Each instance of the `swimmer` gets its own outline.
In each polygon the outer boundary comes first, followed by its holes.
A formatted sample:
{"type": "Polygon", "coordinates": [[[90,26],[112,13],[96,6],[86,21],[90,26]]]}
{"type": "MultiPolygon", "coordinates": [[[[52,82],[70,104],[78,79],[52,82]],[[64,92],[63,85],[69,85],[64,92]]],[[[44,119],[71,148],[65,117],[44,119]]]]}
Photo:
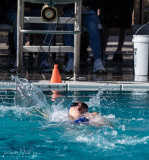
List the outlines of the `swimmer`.
{"type": "MultiPolygon", "coordinates": [[[[76,101],[72,102],[68,109],[68,113],[69,119],[72,123],[77,124],[85,124],[99,126],[106,125],[110,125],[111,127],[111,124],[107,123],[107,119],[106,121],[101,114],[96,112],[91,113],[89,112],[88,111],[88,105],[86,103],[79,101],[76,101]]],[[[40,117],[44,119],[48,120],[48,116],[44,110],[43,109],[39,109],[37,108],[31,112],[29,112],[29,114],[35,116],[40,117]]]]}
{"type": "Polygon", "coordinates": [[[106,123],[105,122],[105,121],[103,117],[102,117],[100,113],[95,112],[91,113],[88,112],[88,105],[86,103],[79,101],[74,101],[76,102],[71,102],[73,103],[69,106],[68,111],[70,121],[74,123],[75,124],[89,124],[99,126],[106,125],[110,125],[106,123]]]}

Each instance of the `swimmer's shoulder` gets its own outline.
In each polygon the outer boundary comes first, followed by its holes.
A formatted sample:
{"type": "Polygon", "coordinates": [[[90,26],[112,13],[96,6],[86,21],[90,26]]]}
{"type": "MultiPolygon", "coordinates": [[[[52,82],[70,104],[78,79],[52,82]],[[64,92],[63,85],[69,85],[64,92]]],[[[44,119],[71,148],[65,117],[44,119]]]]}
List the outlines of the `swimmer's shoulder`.
{"type": "Polygon", "coordinates": [[[101,117],[101,114],[96,112],[91,112],[93,113],[87,112],[83,115],[87,118],[89,118],[94,117],[100,115],[101,117]]]}
{"type": "Polygon", "coordinates": [[[99,114],[101,113],[94,112],[90,114],[93,116],[101,115],[99,114]]]}

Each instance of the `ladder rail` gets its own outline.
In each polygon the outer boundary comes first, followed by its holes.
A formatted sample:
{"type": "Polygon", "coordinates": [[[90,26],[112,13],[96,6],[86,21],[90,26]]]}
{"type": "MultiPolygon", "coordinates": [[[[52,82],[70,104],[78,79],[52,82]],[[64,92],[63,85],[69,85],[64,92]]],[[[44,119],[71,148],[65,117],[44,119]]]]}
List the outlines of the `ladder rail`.
{"type": "MultiPolygon", "coordinates": [[[[81,25],[81,20],[82,4],[82,0],[54,0],[55,4],[67,4],[74,3],[75,13],[75,17],[69,20],[70,17],[60,17],[54,22],[48,24],[53,24],[58,22],[64,23],[68,22],[68,24],[74,23],[74,31],[65,31],[41,30],[28,30],[24,29],[24,23],[32,22],[35,23],[46,23],[42,21],[40,17],[32,17],[30,18],[24,17],[24,2],[39,3],[48,3],[49,0],[18,0],[17,20],[17,72],[21,72],[23,69],[23,51],[28,48],[24,46],[23,45],[23,34],[27,34],[31,33],[38,34],[74,34],[74,47],[72,46],[71,50],[69,47],[71,46],[65,46],[65,48],[61,46],[60,45],[61,49],[60,52],[66,51],[66,47],[72,51],[73,48],[74,58],[74,69],[73,71],[74,81],[76,81],[78,77],[79,73],[80,55],[80,51],[81,25]]],[[[59,48],[50,46],[50,51],[53,50],[59,50],[59,48]]],[[[39,49],[39,46],[37,46],[37,49],[39,49]]],[[[45,49],[47,50],[47,48],[45,45],[45,49]]]]}

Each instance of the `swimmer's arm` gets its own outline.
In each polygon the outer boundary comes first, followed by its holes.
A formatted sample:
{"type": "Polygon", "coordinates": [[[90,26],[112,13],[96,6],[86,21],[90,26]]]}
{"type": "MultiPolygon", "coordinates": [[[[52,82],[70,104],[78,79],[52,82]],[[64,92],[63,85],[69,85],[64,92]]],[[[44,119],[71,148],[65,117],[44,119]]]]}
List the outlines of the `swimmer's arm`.
{"type": "Polygon", "coordinates": [[[88,118],[93,125],[100,126],[107,125],[111,126],[111,124],[105,120],[101,114],[96,112],[94,112],[90,114],[90,117],[88,113],[88,118]]]}
{"type": "Polygon", "coordinates": [[[94,112],[90,114],[92,115],[91,116],[95,117],[96,116],[100,114],[101,113],[94,112]]]}
{"type": "Polygon", "coordinates": [[[47,118],[42,116],[39,116],[39,115],[28,112],[28,115],[39,117],[47,120],[47,118]]]}
{"type": "Polygon", "coordinates": [[[98,115],[100,114],[96,112],[90,113],[88,112],[83,115],[88,119],[89,119],[98,115]]]}
{"type": "Polygon", "coordinates": [[[45,117],[46,119],[48,117],[46,113],[42,111],[42,112],[38,109],[36,109],[38,112],[39,113],[45,117]]]}
{"type": "Polygon", "coordinates": [[[48,119],[48,117],[47,114],[45,112],[41,111],[39,109],[36,108],[35,110],[32,111],[34,113],[28,112],[29,115],[37,116],[37,117],[41,117],[41,118],[48,119]],[[39,113],[40,115],[36,114],[36,113],[39,113]],[[35,114],[34,114],[35,113],[35,114]],[[40,115],[41,115],[41,116],[40,115]]]}

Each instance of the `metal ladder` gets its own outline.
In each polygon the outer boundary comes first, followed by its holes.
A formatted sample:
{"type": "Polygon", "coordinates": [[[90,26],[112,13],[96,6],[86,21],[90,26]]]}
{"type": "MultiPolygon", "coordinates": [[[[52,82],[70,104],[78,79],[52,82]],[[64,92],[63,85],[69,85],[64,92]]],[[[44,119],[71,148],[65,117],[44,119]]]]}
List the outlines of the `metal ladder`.
{"type": "MultiPolygon", "coordinates": [[[[41,18],[42,17],[24,17],[24,6],[24,2],[48,4],[50,0],[18,0],[17,20],[17,72],[21,72],[23,69],[23,52],[38,52],[40,47],[41,46],[23,46],[23,35],[24,33],[45,34],[74,34],[74,46],[54,46],[50,46],[50,52],[59,52],[59,48],[60,47],[61,47],[61,51],[60,52],[73,52],[74,54],[74,66],[73,75],[74,81],[76,81],[78,77],[79,73],[80,55],[80,49],[81,21],[81,16],[82,0],[54,0],[54,3],[57,4],[69,4],[74,3],[75,17],[68,21],[68,24],[73,23],[74,25],[74,31],[65,31],[45,30],[25,30],[24,27],[24,18],[30,23],[49,23],[47,22],[43,22],[41,18]]],[[[58,21],[61,23],[66,23],[66,21],[71,17],[59,17],[60,20],[58,21]]],[[[44,46],[42,47],[45,52],[49,52],[48,51],[49,46],[44,46]]],[[[57,19],[55,22],[50,22],[49,24],[53,23],[55,24],[57,23],[57,19]]]]}

